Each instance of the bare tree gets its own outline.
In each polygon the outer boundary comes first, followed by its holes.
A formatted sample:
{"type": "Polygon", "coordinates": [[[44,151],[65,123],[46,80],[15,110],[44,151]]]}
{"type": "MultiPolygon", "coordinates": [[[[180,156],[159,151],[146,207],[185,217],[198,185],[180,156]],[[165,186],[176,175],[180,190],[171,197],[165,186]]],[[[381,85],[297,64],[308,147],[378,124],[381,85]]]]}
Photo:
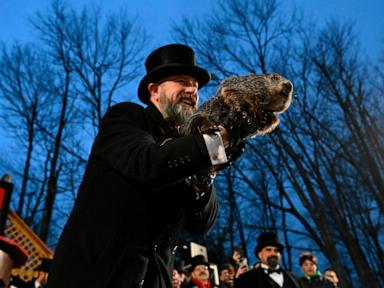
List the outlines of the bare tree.
{"type": "MultiPolygon", "coordinates": [[[[70,135],[70,128],[74,124],[83,125],[85,131],[92,130],[92,126],[97,127],[102,115],[111,104],[115,93],[135,77],[141,50],[147,39],[144,32],[124,14],[105,16],[97,9],[83,9],[82,13],[77,13],[62,1],[53,1],[50,10],[47,14],[38,13],[32,22],[35,28],[39,33],[47,54],[56,71],[56,82],[51,91],[58,100],[56,110],[57,116],[52,120],[53,125],[47,134],[52,143],[46,195],[44,213],[40,234],[43,240],[47,239],[58,189],[59,178],[65,163],[63,155],[63,144],[65,135],[70,135]],[[85,122],[75,121],[76,117],[90,118],[91,127],[85,122]]],[[[90,135],[84,132],[83,137],[90,135]]]]}
{"type": "MultiPolygon", "coordinates": [[[[341,275],[343,287],[352,287],[352,282],[374,287],[383,285],[382,246],[379,240],[383,233],[382,225],[383,169],[382,152],[383,134],[377,133],[383,126],[383,114],[377,103],[382,103],[382,85],[371,79],[370,67],[364,63],[351,26],[331,21],[321,30],[312,25],[309,30],[295,14],[289,15],[282,11],[278,1],[241,1],[230,0],[220,2],[219,9],[206,19],[194,22],[186,19],[183,24],[173,27],[177,37],[193,46],[216,77],[216,82],[230,75],[257,72],[278,72],[293,80],[298,95],[289,111],[282,116],[283,121],[279,129],[267,137],[249,141],[246,158],[234,165],[237,176],[242,178],[243,184],[232,188],[237,192],[238,203],[248,203],[249,209],[242,209],[241,218],[246,228],[258,230],[271,229],[281,231],[287,247],[288,265],[290,269],[298,250],[310,250],[322,253],[341,275]]],[[[230,187],[220,186],[230,193],[230,187]]]]}
{"type": "Polygon", "coordinates": [[[4,104],[3,123],[9,132],[15,135],[22,147],[25,147],[26,151],[22,176],[22,180],[16,213],[22,216],[25,208],[25,197],[27,190],[32,187],[32,183],[28,183],[30,175],[31,163],[33,160],[34,149],[41,137],[39,134],[38,123],[43,121],[47,116],[47,108],[51,103],[50,94],[46,87],[52,86],[53,80],[50,67],[44,59],[42,54],[38,52],[36,48],[31,45],[25,45],[15,44],[8,51],[3,45],[1,50],[0,69],[0,93],[4,104]]]}
{"type": "Polygon", "coordinates": [[[72,66],[79,79],[79,83],[76,87],[85,105],[85,116],[89,118],[92,124],[97,127],[101,118],[104,113],[111,105],[113,101],[113,96],[137,76],[143,60],[139,53],[147,45],[148,39],[146,33],[136,20],[132,20],[123,12],[113,15],[104,16],[99,8],[91,9],[84,8],[81,14],[73,11],[68,11],[66,15],[66,33],[68,44],[69,59],[72,66]]]}

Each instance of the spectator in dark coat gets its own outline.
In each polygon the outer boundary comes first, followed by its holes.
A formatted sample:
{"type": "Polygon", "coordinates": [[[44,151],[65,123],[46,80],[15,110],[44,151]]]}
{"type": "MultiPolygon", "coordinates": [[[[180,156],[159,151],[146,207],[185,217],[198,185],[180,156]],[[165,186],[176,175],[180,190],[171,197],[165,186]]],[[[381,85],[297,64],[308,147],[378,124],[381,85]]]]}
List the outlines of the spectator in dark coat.
{"type": "Polygon", "coordinates": [[[318,262],[317,257],[308,252],[300,254],[299,262],[302,270],[305,274],[300,278],[305,288],[334,288],[333,284],[320,273],[317,268],[318,262]]]}
{"type": "Polygon", "coordinates": [[[185,288],[213,288],[213,286],[212,282],[210,278],[210,270],[209,263],[205,257],[205,256],[201,255],[197,255],[197,256],[192,257],[190,265],[190,280],[182,287],[185,288]]]}
{"type": "Polygon", "coordinates": [[[213,225],[217,212],[216,194],[212,186],[213,178],[207,171],[214,165],[225,164],[227,160],[224,147],[228,144],[228,135],[224,128],[211,134],[180,136],[177,130],[197,108],[198,90],[210,80],[210,73],[196,65],[194,52],[191,48],[180,44],[170,44],[153,51],[148,57],[145,64],[148,73],[141,80],[138,91],[139,99],[146,104],[146,108],[134,103],[121,103],[109,109],[101,121],[98,134],[93,145],[81,186],[78,193],[75,206],[59,240],[48,282],[48,288],[99,288],[106,287],[121,288],[139,287],[152,288],[171,287],[171,274],[177,236],[182,228],[196,234],[204,234],[213,225]]]}
{"type": "Polygon", "coordinates": [[[233,288],[234,286],[235,269],[231,264],[227,263],[226,263],[219,268],[219,276],[220,284],[219,288],[233,288]]]}
{"type": "Polygon", "coordinates": [[[280,266],[281,254],[285,246],[281,244],[276,234],[267,232],[268,233],[262,233],[258,238],[255,250],[255,255],[259,258],[260,262],[256,269],[253,269],[240,275],[235,281],[235,288],[280,288],[278,287],[287,288],[302,288],[301,284],[291,272],[283,270],[280,266]]]}

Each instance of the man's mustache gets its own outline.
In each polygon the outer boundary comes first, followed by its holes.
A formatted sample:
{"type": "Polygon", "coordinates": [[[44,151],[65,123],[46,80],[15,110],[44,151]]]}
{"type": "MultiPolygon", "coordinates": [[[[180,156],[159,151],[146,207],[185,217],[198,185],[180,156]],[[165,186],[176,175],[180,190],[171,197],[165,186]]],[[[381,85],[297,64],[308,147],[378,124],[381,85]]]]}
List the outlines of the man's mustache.
{"type": "Polygon", "coordinates": [[[196,105],[196,101],[194,97],[189,94],[183,93],[184,94],[180,94],[177,98],[177,102],[184,101],[182,100],[187,100],[187,101],[192,103],[194,107],[196,105]]]}
{"type": "Polygon", "coordinates": [[[272,255],[268,257],[267,260],[273,260],[277,261],[278,259],[278,257],[274,255],[272,255]]]}

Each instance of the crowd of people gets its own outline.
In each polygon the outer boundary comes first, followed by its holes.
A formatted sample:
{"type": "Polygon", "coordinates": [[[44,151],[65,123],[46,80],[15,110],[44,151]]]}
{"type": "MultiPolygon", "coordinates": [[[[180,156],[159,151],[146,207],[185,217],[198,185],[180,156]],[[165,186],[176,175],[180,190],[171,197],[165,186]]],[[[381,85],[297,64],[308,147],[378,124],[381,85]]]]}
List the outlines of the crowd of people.
{"type": "MultiPolygon", "coordinates": [[[[317,257],[309,252],[302,253],[299,258],[299,263],[302,271],[302,275],[296,275],[283,269],[280,264],[281,254],[283,251],[284,247],[279,241],[276,234],[267,232],[260,234],[254,253],[258,260],[256,264],[251,267],[242,265],[241,260],[235,252],[231,263],[225,263],[220,266],[219,271],[219,288],[255,288],[259,287],[268,288],[280,287],[311,288],[340,288],[339,281],[336,271],[328,267],[322,274],[318,269],[318,261],[317,257]]],[[[191,258],[190,264],[185,267],[175,266],[172,273],[172,288],[210,288],[217,287],[211,266],[204,255],[198,255],[191,258]]]]}
{"type": "MultiPolygon", "coordinates": [[[[197,255],[190,258],[186,265],[182,264],[185,261],[176,261],[171,272],[172,278],[172,288],[253,288],[257,287],[270,288],[278,287],[315,288],[341,288],[336,271],[330,268],[325,269],[322,274],[318,269],[318,258],[310,252],[306,252],[301,254],[298,261],[302,271],[302,275],[296,275],[283,269],[280,264],[281,257],[284,247],[280,242],[275,233],[266,232],[259,235],[254,252],[258,260],[256,264],[249,266],[247,262],[244,262],[239,252],[235,251],[232,256],[232,260],[219,266],[218,273],[218,279],[215,280],[213,266],[207,259],[205,255],[197,255]]],[[[0,280],[0,288],[44,288],[48,279],[51,260],[44,257],[38,266],[35,270],[35,276],[29,281],[24,281],[17,277],[12,277],[9,285],[5,285],[4,281],[0,280]]]]}
{"type": "MultiPolygon", "coordinates": [[[[198,255],[191,258],[190,262],[186,265],[175,265],[172,271],[172,288],[212,288],[216,287],[220,288],[265,287],[277,287],[276,283],[281,287],[326,288],[341,288],[336,271],[330,268],[325,269],[322,274],[318,269],[318,261],[317,257],[308,252],[301,254],[299,258],[300,266],[303,272],[301,276],[296,276],[287,271],[283,271],[280,265],[280,259],[281,253],[284,247],[280,244],[275,234],[271,233],[260,234],[255,252],[255,254],[260,261],[251,267],[243,263],[238,252],[234,252],[231,262],[222,264],[218,269],[219,279],[213,279],[213,271],[210,264],[204,255],[198,255]],[[284,276],[286,279],[284,285],[284,276]]],[[[5,285],[4,281],[0,278],[0,288],[43,288],[47,282],[51,260],[43,258],[40,264],[35,270],[35,276],[29,281],[24,281],[17,277],[12,277],[9,286],[5,285]]]]}

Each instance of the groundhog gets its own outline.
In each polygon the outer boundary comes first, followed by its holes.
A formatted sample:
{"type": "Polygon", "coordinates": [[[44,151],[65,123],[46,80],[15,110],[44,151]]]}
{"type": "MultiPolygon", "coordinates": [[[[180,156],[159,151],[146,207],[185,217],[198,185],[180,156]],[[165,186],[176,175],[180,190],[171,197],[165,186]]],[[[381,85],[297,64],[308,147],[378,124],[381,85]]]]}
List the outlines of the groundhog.
{"type": "Polygon", "coordinates": [[[230,151],[236,150],[236,147],[242,143],[248,138],[266,134],[275,129],[279,122],[278,114],[282,113],[289,107],[292,98],[293,86],[291,82],[285,78],[275,73],[259,75],[253,74],[245,76],[237,76],[226,79],[221,83],[215,96],[203,103],[196,113],[192,115],[185,128],[184,134],[197,133],[210,133],[220,125],[224,126],[228,130],[230,144],[227,150],[230,151]]]}

